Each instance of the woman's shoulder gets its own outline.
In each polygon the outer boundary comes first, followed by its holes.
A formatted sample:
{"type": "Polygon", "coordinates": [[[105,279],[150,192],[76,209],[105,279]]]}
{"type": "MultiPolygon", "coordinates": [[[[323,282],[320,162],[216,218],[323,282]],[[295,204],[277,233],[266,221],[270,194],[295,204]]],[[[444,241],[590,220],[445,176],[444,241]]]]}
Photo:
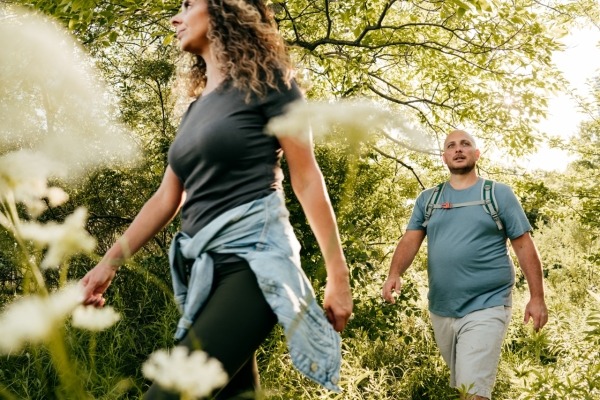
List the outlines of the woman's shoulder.
{"type": "Polygon", "coordinates": [[[265,96],[257,99],[258,102],[265,112],[266,116],[269,118],[282,114],[290,103],[304,99],[303,94],[297,83],[293,78],[286,81],[282,76],[277,82],[277,87],[269,87],[265,96]]]}
{"type": "Polygon", "coordinates": [[[273,84],[267,86],[267,96],[272,95],[276,95],[298,97],[298,98],[303,97],[302,91],[297,81],[294,76],[290,75],[286,75],[283,71],[275,71],[273,81],[272,79],[273,84]]]}

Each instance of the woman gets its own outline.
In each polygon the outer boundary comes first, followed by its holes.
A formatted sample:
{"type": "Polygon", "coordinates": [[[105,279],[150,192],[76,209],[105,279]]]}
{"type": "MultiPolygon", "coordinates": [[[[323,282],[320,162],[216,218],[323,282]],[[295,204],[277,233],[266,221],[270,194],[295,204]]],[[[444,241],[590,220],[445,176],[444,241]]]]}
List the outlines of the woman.
{"type": "MultiPolygon", "coordinates": [[[[183,312],[176,335],[179,344],[193,349],[200,348],[221,361],[230,378],[229,383],[214,395],[218,399],[250,398],[259,386],[254,353],[278,321],[284,327],[292,360],[300,371],[329,389],[338,390],[340,357],[339,334],[344,328],[352,312],[349,276],[332,208],[310,142],[289,136],[278,138],[264,134],[265,126],[270,118],[282,114],[286,105],[302,97],[291,75],[290,60],[264,0],[185,0],[179,14],[172,18],[181,49],[194,55],[196,61],[190,77],[191,87],[198,97],[190,106],[183,118],[177,135],[169,151],[169,163],[159,188],[143,207],[123,236],[82,280],[85,290],[85,303],[101,307],[105,301],[103,295],[123,259],[133,254],[174,218],[181,208],[182,230],[173,240],[170,257],[176,299],[183,312]],[[283,200],[280,161],[283,152],[286,157],[293,189],[301,204],[324,256],[328,276],[322,310],[316,303],[313,292],[299,265],[299,246],[292,232],[283,200]]],[[[171,398],[154,384],[146,394],[146,398],[171,398]]]]}

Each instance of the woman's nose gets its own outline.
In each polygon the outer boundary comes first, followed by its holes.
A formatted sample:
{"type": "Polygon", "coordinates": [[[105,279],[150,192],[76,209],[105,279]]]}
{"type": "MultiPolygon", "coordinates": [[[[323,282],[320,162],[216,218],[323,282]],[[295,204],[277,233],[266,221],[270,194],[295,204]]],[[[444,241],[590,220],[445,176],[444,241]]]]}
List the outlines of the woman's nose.
{"type": "Polygon", "coordinates": [[[177,27],[181,22],[180,14],[175,14],[170,20],[171,24],[175,27],[177,27]]]}

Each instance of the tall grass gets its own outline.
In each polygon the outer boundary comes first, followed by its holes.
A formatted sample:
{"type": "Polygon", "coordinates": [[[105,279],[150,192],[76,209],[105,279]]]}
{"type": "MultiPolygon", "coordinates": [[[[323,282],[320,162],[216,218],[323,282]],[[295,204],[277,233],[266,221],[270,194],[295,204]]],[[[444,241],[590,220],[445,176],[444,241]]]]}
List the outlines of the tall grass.
{"type": "MultiPolygon", "coordinates": [[[[353,283],[356,302],[355,314],[343,334],[342,394],[328,392],[298,373],[291,365],[282,330],[277,327],[258,353],[264,399],[341,399],[348,400],[458,399],[459,392],[449,387],[449,373],[434,343],[426,302],[426,275],[421,258],[406,276],[404,289],[395,306],[382,303],[379,293],[387,267],[385,263],[370,265],[372,273],[355,273],[353,283]]],[[[542,256],[547,255],[546,284],[550,319],[548,325],[538,334],[522,323],[524,306],[528,299],[528,291],[518,272],[514,298],[513,317],[504,344],[493,398],[501,400],[532,399],[597,399],[600,395],[600,302],[597,297],[600,280],[586,256],[586,251],[596,251],[592,242],[584,243],[563,258],[564,268],[551,268],[553,250],[565,243],[571,245],[571,238],[563,234],[576,222],[541,227],[535,238],[542,256]]],[[[123,269],[107,293],[110,303],[124,316],[115,326],[105,331],[96,333],[74,329],[68,323],[64,329],[66,347],[70,354],[76,376],[91,399],[138,399],[150,383],[141,374],[141,364],[155,349],[172,347],[172,334],[178,316],[170,294],[166,258],[153,256],[147,258],[143,255],[123,269]]],[[[0,399],[65,399],[74,398],[62,384],[47,349],[29,345],[22,353],[2,356],[0,364],[0,399]]],[[[82,274],[91,264],[90,260],[77,258],[71,271],[75,275],[82,274]]]]}
{"type": "MultiPolygon", "coordinates": [[[[493,396],[497,400],[538,399],[600,399],[600,301],[592,294],[600,292],[600,280],[593,264],[588,261],[587,255],[597,251],[593,242],[584,241],[574,248],[569,247],[581,239],[576,221],[564,221],[540,228],[535,237],[546,268],[546,298],[550,314],[549,324],[540,332],[535,333],[530,325],[523,325],[523,311],[529,295],[521,275],[517,270],[517,286],[514,291],[513,315],[502,351],[498,375],[493,396]],[[565,267],[557,269],[552,267],[557,249],[563,247],[572,248],[560,258],[565,267]],[[576,236],[568,236],[567,232],[577,232],[576,236]]],[[[458,399],[459,391],[449,388],[449,373],[434,343],[425,300],[426,287],[425,270],[417,264],[408,274],[403,294],[396,306],[382,304],[379,298],[379,290],[387,265],[377,265],[370,275],[354,282],[356,301],[355,318],[351,321],[343,336],[344,361],[342,371],[344,393],[339,395],[324,392],[292,371],[280,338],[275,337],[262,349],[261,366],[264,386],[269,399],[345,399],[350,400],[375,399],[379,400],[458,399]]]]}

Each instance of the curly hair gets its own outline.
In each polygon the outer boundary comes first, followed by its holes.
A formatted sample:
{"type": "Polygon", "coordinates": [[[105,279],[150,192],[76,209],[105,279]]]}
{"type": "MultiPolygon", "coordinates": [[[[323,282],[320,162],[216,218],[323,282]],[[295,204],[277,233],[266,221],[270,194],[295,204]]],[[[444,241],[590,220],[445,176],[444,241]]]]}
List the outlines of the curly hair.
{"type": "MultiPolygon", "coordinates": [[[[263,97],[269,88],[278,89],[282,80],[288,85],[292,77],[292,65],[283,40],[279,33],[272,14],[263,0],[206,0],[208,7],[208,12],[210,17],[208,38],[212,45],[216,59],[225,77],[230,79],[233,86],[247,93],[246,102],[254,95],[263,97]]],[[[195,98],[200,95],[206,84],[206,62],[196,54],[191,61],[192,65],[187,74],[188,93],[195,98]]]]}

